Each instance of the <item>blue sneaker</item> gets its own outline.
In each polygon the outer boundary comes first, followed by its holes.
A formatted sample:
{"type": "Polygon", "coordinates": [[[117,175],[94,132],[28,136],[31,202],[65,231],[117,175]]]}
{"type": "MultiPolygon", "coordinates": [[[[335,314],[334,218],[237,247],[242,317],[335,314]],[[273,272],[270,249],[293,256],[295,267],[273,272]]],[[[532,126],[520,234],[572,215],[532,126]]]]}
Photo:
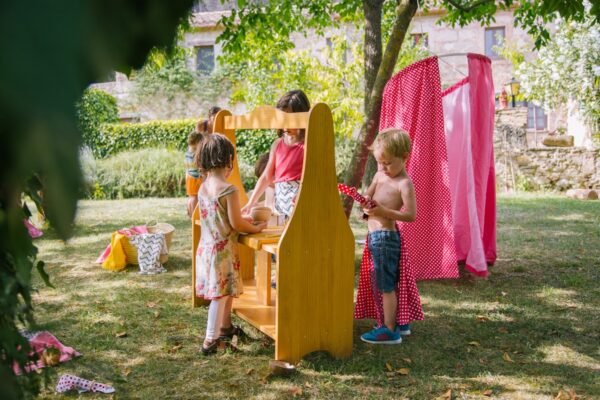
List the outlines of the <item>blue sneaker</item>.
{"type": "MultiPolygon", "coordinates": [[[[410,336],[411,334],[410,324],[407,324],[403,325],[396,325],[395,332],[400,334],[402,336],[410,336]]],[[[379,328],[380,326],[376,324],[372,327],[375,329],[379,328]]]]}
{"type": "Polygon", "coordinates": [[[402,338],[400,334],[396,331],[393,332],[386,327],[382,326],[364,334],[360,336],[361,340],[368,343],[375,344],[398,344],[402,342],[402,338]]]}
{"type": "Polygon", "coordinates": [[[410,324],[407,324],[403,325],[397,325],[395,331],[396,332],[400,334],[402,336],[407,336],[411,335],[411,333],[410,324]]]}

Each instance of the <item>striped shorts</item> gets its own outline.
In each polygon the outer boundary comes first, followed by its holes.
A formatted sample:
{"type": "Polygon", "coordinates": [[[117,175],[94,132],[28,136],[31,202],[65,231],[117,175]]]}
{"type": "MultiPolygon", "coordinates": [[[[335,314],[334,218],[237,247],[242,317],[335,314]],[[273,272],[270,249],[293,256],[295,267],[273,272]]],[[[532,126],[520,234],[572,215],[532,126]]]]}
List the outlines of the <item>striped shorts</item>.
{"type": "Polygon", "coordinates": [[[300,180],[295,181],[275,182],[275,209],[280,215],[284,215],[286,219],[290,217],[293,211],[297,195],[299,191],[300,185],[300,180]]]}

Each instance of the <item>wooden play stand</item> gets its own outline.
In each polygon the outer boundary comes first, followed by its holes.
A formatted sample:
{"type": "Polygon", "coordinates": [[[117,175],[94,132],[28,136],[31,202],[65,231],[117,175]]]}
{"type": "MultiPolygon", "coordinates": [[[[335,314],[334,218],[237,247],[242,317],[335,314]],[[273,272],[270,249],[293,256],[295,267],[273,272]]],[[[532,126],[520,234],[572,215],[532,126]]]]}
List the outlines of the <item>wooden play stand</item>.
{"type": "MultiPolygon", "coordinates": [[[[343,210],[337,188],[334,155],[334,136],[331,112],[327,104],[319,103],[306,113],[285,113],[272,107],[262,106],[245,115],[233,116],[226,110],[220,111],[215,118],[214,131],[224,133],[235,146],[235,129],[305,129],[305,152],[301,185],[294,212],[285,227],[269,227],[259,234],[239,235],[241,271],[244,282],[244,294],[233,301],[233,312],[275,341],[275,359],[296,363],[309,352],[323,350],[338,358],[351,356],[352,348],[353,326],[354,238],[343,210]],[[276,254],[276,290],[271,288],[271,254],[276,254]]],[[[199,216],[197,207],[193,215],[192,285],[194,307],[204,302],[195,295],[195,256],[200,236],[199,216]]],[[[242,205],[248,201],[241,180],[237,160],[235,159],[229,182],[238,188],[242,205]]]]}

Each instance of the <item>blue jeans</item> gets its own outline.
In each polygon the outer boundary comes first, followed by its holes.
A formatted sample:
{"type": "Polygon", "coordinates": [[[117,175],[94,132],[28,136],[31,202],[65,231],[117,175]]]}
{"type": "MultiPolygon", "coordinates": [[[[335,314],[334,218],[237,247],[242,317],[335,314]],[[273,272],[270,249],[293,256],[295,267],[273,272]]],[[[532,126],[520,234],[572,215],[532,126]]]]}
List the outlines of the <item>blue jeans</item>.
{"type": "Polygon", "coordinates": [[[369,232],[368,237],[368,246],[373,262],[375,274],[375,278],[377,289],[382,292],[386,293],[394,291],[399,280],[400,274],[399,269],[401,237],[399,231],[387,231],[383,230],[379,231],[369,232]]]}

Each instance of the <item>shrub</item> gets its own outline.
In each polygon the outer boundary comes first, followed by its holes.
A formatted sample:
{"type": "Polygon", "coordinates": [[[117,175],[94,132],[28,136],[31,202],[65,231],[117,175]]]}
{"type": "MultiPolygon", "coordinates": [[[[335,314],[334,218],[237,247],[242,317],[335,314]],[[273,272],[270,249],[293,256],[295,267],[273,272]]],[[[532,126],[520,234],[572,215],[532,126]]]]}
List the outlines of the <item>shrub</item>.
{"type": "Polygon", "coordinates": [[[273,143],[277,138],[277,134],[275,130],[238,130],[236,133],[236,146],[238,151],[239,157],[244,159],[253,165],[256,160],[263,154],[269,152],[273,143]]]}
{"type": "Polygon", "coordinates": [[[248,191],[253,190],[255,186],[258,179],[255,175],[255,160],[247,160],[241,157],[238,157],[238,166],[240,171],[240,175],[244,188],[248,191]]]}
{"type": "Polygon", "coordinates": [[[97,161],[97,168],[98,182],[93,186],[91,196],[95,198],[101,198],[116,199],[140,197],[173,197],[185,195],[185,172],[183,159],[184,154],[180,151],[165,149],[143,149],[132,151],[124,151],[115,156],[102,160],[97,161]]]}
{"type": "Polygon", "coordinates": [[[84,144],[90,148],[96,156],[101,155],[99,150],[102,146],[103,138],[99,130],[100,125],[104,123],[113,123],[118,122],[118,111],[116,99],[109,94],[101,90],[95,89],[86,89],[80,100],[76,105],[79,129],[81,130],[84,144]]]}
{"type": "Polygon", "coordinates": [[[151,121],[143,123],[109,124],[103,124],[99,127],[102,138],[102,143],[100,146],[99,156],[102,157],[112,156],[124,150],[132,150],[155,147],[181,150],[185,150],[187,146],[187,137],[190,132],[194,130],[196,121],[192,119],[184,119],[186,120],[151,121]]]}
{"type": "Polygon", "coordinates": [[[80,196],[85,197],[90,197],[94,191],[98,181],[98,170],[97,161],[94,157],[93,153],[89,147],[85,146],[79,151],[79,158],[83,179],[82,186],[80,190],[80,196]]]}
{"type": "Polygon", "coordinates": [[[355,139],[342,136],[336,136],[335,141],[335,159],[336,173],[338,182],[342,182],[346,171],[349,167],[351,162],[354,148],[356,144],[356,140],[355,139]]]}

